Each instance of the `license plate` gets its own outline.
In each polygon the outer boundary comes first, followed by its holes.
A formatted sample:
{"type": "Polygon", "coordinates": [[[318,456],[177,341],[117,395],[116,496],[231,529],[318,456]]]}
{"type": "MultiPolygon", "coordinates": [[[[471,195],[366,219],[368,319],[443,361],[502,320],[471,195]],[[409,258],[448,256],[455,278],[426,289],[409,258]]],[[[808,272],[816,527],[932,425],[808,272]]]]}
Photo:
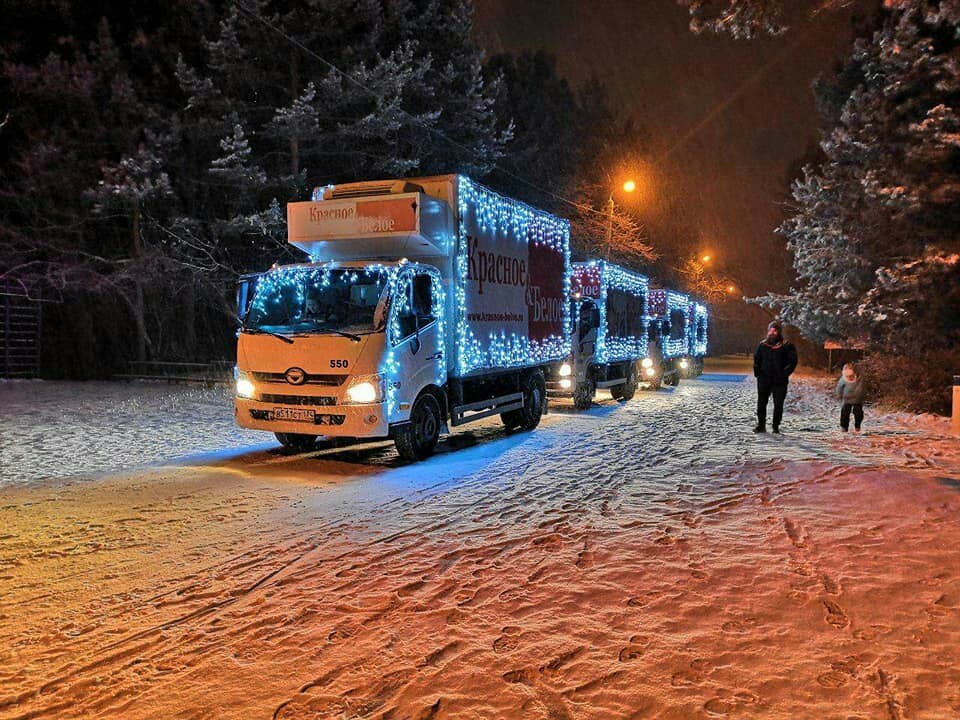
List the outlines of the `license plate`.
{"type": "Polygon", "coordinates": [[[275,420],[282,420],[304,422],[314,422],[316,412],[312,409],[277,407],[273,409],[273,415],[275,420]]]}

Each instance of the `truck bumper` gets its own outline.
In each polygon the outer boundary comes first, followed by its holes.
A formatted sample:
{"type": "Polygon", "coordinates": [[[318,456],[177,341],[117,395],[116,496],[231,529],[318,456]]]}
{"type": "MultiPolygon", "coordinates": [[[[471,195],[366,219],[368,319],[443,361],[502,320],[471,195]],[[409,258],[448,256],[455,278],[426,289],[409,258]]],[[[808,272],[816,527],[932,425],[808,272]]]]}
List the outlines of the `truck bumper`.
{"type": "Polygon", "coordinates": [[[342,406],[295,407],[279,406],[274,403],[265,403],[253,399],[235,398],[235,417],[238,425],[245,428],[270,432],[315,435],[331,437],[388,438],[390,430],[383,403],[342,406]],[[311,410],[313,419],[276,419],[277,411],[296,411],[311,410]]]}
{"type": "Polygon", "coordinates": [[[573,396],[573,388],[574,384],[572,378],[567,378],[567,387],[563,387],[564,380],[546,380],[547,397],[551,398],[569,398],[573,396]]]}

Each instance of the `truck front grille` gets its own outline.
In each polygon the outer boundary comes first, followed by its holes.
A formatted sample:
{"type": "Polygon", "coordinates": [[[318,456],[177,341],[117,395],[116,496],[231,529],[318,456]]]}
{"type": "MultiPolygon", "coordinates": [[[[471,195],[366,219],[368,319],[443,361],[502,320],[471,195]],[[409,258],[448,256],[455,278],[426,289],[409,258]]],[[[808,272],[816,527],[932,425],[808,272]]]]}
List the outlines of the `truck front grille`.
{"type": "MultiPolygon", "coordinates": [[[[303,384],[311,384],[331,386],[341,386],[346,379],[347,375],[319,374],[306,374],[303,384]]],[[[264,383],[279,383],[288,384],[285,373],[257,372],[252,372],[251,375],[254,380],[264,383]]]]}
{"type": "Polygon", "coordinates": [[[331,406],[336,405],[336,398],[324,396],[305,396],[263,393],[258,397],[261,402],[287,405],[310,406],[331,406]]]}

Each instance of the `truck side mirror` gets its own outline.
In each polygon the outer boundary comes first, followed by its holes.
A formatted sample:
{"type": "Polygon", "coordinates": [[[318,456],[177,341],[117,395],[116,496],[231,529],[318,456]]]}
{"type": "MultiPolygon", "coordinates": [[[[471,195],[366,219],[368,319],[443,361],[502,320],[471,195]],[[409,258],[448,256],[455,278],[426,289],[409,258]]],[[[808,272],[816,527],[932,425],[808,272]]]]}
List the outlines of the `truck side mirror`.
{"type": "Polygon", "coordinates": [[[252,275],[242,276],[238,281],[236,294],[238,323],[242,325],[249,311],[260,275],[252,275]]]}

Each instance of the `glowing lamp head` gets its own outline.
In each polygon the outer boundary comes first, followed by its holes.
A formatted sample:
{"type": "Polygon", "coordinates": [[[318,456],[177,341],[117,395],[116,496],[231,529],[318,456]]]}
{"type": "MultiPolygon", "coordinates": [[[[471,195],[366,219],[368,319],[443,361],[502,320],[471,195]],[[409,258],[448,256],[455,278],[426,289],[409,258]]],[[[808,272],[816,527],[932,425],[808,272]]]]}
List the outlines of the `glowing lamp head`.
{"type": "Polygon", "coordinates": [[[349,402],[361,404],[368,403],[373,403],[377,401],[378,397],[378,390],[374,383],[366,381],[355,384],[347,389],[347,395],[349,402]]]}
{"type": "Polygon", "coordinates": [[[256,389],[253,383],[246,376],[240,376],[236,381],[236,396],[243,398],[250,398],[254,397],[256,389]]]}
{"type": "Polygon", "coordinates": [[[689,364],[688,359],[684,358],[679,361],[679,364],[680,368],[685,370],[689,368],[689,364]]]}
{"type": "Polygon", "coordinates": [[[628,180],[623,183],[623,190],[628,193],[633,193],[636,189],[636,182],[633,180],[628,180]]]}
{"type": "Polygon", "coordinates": [[[712,256],[708,254],[704,254],[701,258],[702,263],[710,263],[712,260],[712,256]]]}

